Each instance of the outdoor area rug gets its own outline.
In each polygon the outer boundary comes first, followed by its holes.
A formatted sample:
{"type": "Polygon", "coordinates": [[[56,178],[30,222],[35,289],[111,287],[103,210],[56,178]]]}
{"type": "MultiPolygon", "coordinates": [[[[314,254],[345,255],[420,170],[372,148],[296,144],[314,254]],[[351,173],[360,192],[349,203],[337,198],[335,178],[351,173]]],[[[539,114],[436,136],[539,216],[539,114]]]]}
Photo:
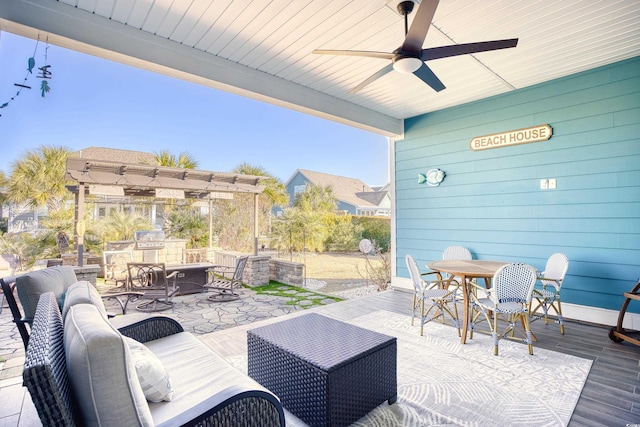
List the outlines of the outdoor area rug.
{"type": "MultiPolygon", "coordinates": [[[[500,340],[498,357],[493,355],[492,339],[489,335],[476,333],[473,339],[462,345],[453,327],[431,322],[425,325],[423,337],[419,336],[419,326],[411,326],[411,317],[385,311],[378,311],[355,319],[348,323],[397,337],[398,347],[398,401],[392,405],[383,403],[357,422],[353,426],[427,426],[450,425],[473,426],[564,426],[568,424],[592,364],[589,360],[534,347],[534,356],[529,355],[525,345],[507,340],[500,340]]],[[[245,355],[228,360],[237,368],[247,372],[245,355]]],[[[287,426],[304,426],[306,425],[286,410],[287,426]]]]}

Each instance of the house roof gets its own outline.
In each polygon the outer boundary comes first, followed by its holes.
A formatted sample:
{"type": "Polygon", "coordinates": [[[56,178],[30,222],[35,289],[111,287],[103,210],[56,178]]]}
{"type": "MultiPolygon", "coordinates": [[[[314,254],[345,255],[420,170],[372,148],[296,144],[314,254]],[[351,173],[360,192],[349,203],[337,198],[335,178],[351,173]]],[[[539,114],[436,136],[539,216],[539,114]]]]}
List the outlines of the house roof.
{"type": "Polygon", "coordinates": [[[117,149],[91,146],[74,152],[71,157],[91,159],[98,159],[109,162],[133,163],[148,164],[155,164],[155,155],[151,153],[131,150],[117,149]]]}
{"type": "Polygon", "coordinates": [[[1,0],[0,5],[0,30],[6,31],[204,85],[330,119],[390,136],[402,135],[404,119],[504,93],[640,55],[640,1],[544,0],[494,0],[490,1],[440,0],[424,43],[424,48],[491,40],[519,38],[517,48],[430,60],[428,64],[447,88],[437,93],[413,75],[392,71],[355,94],[349,94],[349,90],[391,62],[387,59],[312,54],[314,49],[358,50],[390,52],[401,46],[404,36],[404,21],[395,8],[398,0],[272,0],[268,2],[237,0],[157,1],[138,0],[1,0]]]}
{"type": "Polygon", "coordinates": [[[332,188],[334,194],[338,200],[358,207],[375,207],[379,205],[382,200],[387,194],[387,192],[376,192],[368,185],[359,179],[346,177],[301,169],[298,169],[289,181],[290,182],[298,173],[302,175],[310,182],[315,185],[332,188]]]}
{"type": "Polygon", "coordinates": [[[368,201],[371,205],[375,206],[379,206],[383,199],[388,195],[388,191],[374,191],[370,192],[360,192],[355,194],[360,199],[368,201]]]}

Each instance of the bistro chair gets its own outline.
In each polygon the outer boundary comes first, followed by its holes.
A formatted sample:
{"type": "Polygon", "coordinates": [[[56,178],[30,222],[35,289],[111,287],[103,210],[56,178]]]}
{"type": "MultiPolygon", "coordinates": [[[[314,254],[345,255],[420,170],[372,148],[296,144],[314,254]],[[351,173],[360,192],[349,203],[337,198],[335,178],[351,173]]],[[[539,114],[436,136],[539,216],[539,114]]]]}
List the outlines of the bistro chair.
{"type": "Polygon", "coordinates": [[[546,263],[545,270],[538,275],[538,282],[534,288],[533,295],[535,306],[530,312],[531,321],[543,318],[548,325],[548,313],[549,309],[553,309],[557,317],[556,323],[559,323],[561,334],[565,333],[561,305],[560,292],[564,278],[568,269],[569,261],[566,255],[561,253],[554,253],[548,259],[546,263]],[[541,309],[543,314],[539,315],[537,313],[541,309]]]}
{"type": "Polygon", "coordinates": [[[142,292],[140,299],[150,300],[138,304],[135,309],[145,312],[153,312],[166,310],[171,308],[175,305],[172,299],[179,291],[179,287],[176,284],[177,277],[179,272],[175,271],[167,276],[166,267],[164,263],[127,263],[129,279],[132,289],[142,292]]]}
{"type": "Polygon", "coordinates": [[[449,246],[443,251],[443,255],[442,260],[471,260],[472,256],[471,252],[466,247],[460,246],[449,246]]]}
{"type": "MultiPolygon", "coordinates": [[[[466,247],[462,246],[449,246],[443,251],[442,260],[472,260],[472,255],[470,251],[466,247]]],[[[424,276],[431,274],[436,274],[439,280],[442,280],[441,273],[437,272],[427,271],[429,272],[420,273],[424,276]]]]}
{"type": "Polygon", "coordinates": [[[219,265],[214,266],[207,270],[208,278],[208,282],[204,287],[213,293],[208,296],[208,300],[215,302],[226,302],[236,300],[240,298],[239,290],[242,288],[242,283],[243,273],[248,260],[247,256],[238,258],[235,267],[230,267],[219,265]]]}
{"type": "Polygon", "coordinates": [[[476,283],[472,286],[484,290],[484,297],[478,297],[479,293],[471,292],[472,304],[473,309],[477,311],[485,317],[493,338],[494,350],[494,355],[498,355],[498,341],[503,338],[513,338],[516,330],[515,325],[517,321],[521,321],[524,326],[524,341],[528,346],[529,354],[533,355],[532,335],[530,328],[528,311],[537,277],[535,268],[525,264],[506,264],[497,270],[493,277],[491,289],[480,288],[476,283]],[[506,326],[500,333],[499,328],[499,321],[506,322],[506,326]]]}
{"type": "Polygon", "coordinates": [[[455,295],[458,287],[451,289],[452,284],[458,284],[451,279],[445,280],[438,280],[428,281],[423,279],[418,266],[414,258],[410,255],[406,255],[405,260],[414,286],[414,290],[411,325],[414,326],[414,320],[419,312],[420,322],[420,334],[422,337],[424,324],[439,317],[445,324],[445,314],[449,315],[458,331],[458,336],[460,336],[460,327],[457,308],[455,299],[455,295]],[[425,304],[429,305],[425,312],[425,304]],[[431,316],[432,311],[435,313],[431,316]]]}

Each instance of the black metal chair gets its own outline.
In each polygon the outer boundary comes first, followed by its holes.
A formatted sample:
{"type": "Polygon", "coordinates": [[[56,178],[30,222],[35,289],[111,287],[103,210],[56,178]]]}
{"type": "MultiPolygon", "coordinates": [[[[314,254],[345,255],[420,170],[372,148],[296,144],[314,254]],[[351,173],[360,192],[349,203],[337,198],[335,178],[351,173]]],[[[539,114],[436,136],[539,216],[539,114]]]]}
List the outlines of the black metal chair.
{"type": "Polygon", "coordinates": [[[179,272],[175,271],[167,276],[166,267],[164,263],[127,263],[129,282],[132,289],[142,292],[141,299],[150,300],[141,303],[136,306],[136,310],[147,312],[163,311],[171,308],[175,305],[172,299],[179,291],[179,287],[176,284],[177,277],[179,272]]]}
{"type": "Polygon", "coordinates": [[[225,266],[217,265],[207,270],[208,278],[208,282],[204,287],[214,293],[208,296],[208,300],[215,302],[224,302],[236,300],[240,298],[239,290],[241,289],[243,273],[248,260],[248,256],[238,258],[235,268],[225,266]]]}
{"type": "MultiPolygon", "coordinates": [[[[13,321],[16,325],[26,350],[29,340],[31,327],[35,310],[33,304],[42,293],[53,291],[58,299],[59,307],[61,309],[62,294],[77,281],[73,267],[69,266],[56,266],[48,268],[25,273],[21,275],[0,278],[0,285],[8,306],[12,312],[13,321]],[[32,287],[30,290],[24,287],[32,287]],[[14,295],[18,292],[18,298],[14,295]],[[19,287],[23,287],[21,292],[19,287]],[[20,300],[24,297],[25,301],[20,300]]],[[[101,294],[102,300],[115,299],[118,303],[124,316],[129,301],[141,297],[143,293],[137,292],[122,292],[118,293],[101,294]]],[[[110,318],[116,315],[109,313],[110,318]]]]}

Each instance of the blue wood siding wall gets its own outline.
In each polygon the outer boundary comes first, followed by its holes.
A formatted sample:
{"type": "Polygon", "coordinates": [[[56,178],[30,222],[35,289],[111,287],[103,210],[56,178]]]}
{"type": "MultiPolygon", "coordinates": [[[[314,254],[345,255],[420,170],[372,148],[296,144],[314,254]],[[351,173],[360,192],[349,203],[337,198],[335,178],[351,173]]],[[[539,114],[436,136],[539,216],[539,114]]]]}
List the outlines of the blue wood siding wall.
{"type": "MultiPolygon", "coordinates": [[[[475,258],[525,262],[542,270],[548,256],[555,252],[564,252],[571,261],[563,289],[563,302],[619,310],[623,291],[629,291],[640,275],[640,56],[632,59],[487,99],[405,120],[405,139],[395,144],[396,194],[397,276],[409,277],[403,257],[410,252],[422,265],[429,260],[440,259],[443,249],[453,244],[468,246],[475,258]],[[472,137],[528,127],[548,123],[553,129],[553,137],[547,141],[473,152],[468,145],[472,137]],[[418,174],[436,167],[446,171],[446,177],[440,188],[418,183],[418,174]],[[556,178],[557,190],[540,190],[541,178],[556,178]]],[[[639,312],[637,304],[629,310],[639,312]]]]}
{"type": "Polygon", "coordinates": [[[309,181],[301,174],[300,173],[296,173],[296,174],[290,181],[287,188],[287,191],[289,195],[289,201],[290,205],[294,203],[295,198],[294,191],[296,186],[303,185],[308,185],[309,181]]]}

